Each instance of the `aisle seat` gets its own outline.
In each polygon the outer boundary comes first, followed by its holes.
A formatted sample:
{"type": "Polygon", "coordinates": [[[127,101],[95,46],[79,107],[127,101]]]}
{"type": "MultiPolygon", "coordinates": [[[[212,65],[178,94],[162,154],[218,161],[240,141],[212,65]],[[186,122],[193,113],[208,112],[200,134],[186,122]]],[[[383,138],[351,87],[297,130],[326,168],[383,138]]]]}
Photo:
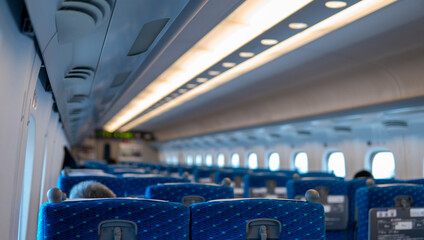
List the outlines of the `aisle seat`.
{"type": "Polygon", "coordinates": [[[230,199],[234,197],[233,189],[230,187],[213,184],[182,183],[167,183],[163,184],[153,185],[147,188],[145,197],[151,199],[157,199],[183,203],[184,204],[189,205],[192,203],[203,202],[218,199],[230,199]]]}
{"type": "Polygon", "coordinates": [[[281,173],[271,173],[259,172],[261,173],[246,174],[244,177],[244,197],[247,198],[265,197],[266,198],[287,198],[287,193],[286,184],[288,181],[293,179],[292,175],[288,175],[281,173]]]}
{"type": "MultiPolygon", "coordinates": [[[[402,239],[414,239],[407,236],[409,230],[413,230],[418,227],[416,224],[424,221],[424,187],[420,185],[407,184],[392,184],[376,185],[373,187],[364,187],[357,190],[355,197],[356,204],[358,211],[358,226],[357,239],[370,239],[371,231],[373,234],[384,234],[386,235],[379,238],[390,239],[396,239],[403,235],[402,239]],[[370,216],[374,216],[376,220],[370,221],[370,216]],[[388,234],[392,229],[395,236],[388,234]],[[403,214],[412,215],[407,217],[403,214]],[[411,207],[416,209],[411,211],[411,207]],[[408,199],[407,202],[403,200],[408,199]],[[409,206],[404,206],[404,204],[409,206]],[[408,219],[403,219],[405,217],[408,219]]],[[[422,223],[418,230],[418,237],[424,236],[424,232],[422,223]]],[[[379,237],[373,236],[373,240],[379,237]]]]}
{"type": "Polygon", "coordinates": [[[325,239],[325,233],[324,210],[321,204],[302,201],[274,199],[236,199],[232,200],[217,200],[208,202],[192,204],[190,207],[191,213],[191,239],[196,240],[217,239],[217,240],[240,239],[301,239],[316,239],[321,240],[325,239]]]}
{"type": "Polygon", "coordinates": [[[303,196],[308,189],[316,189],[320,194],[319,202],[324,205],[326,221],[326,235],[327,239],[336,240],[342,240],[346,239],[348,232],[348,217],[349,211],[348,206],[348,198],[347,183],[341,180],[335,179],[331,180],[323,179],[317,179],[313,180],[291,180],[287,182],[287,195],[289,199],[303,199],[303,196]]]}
{"type": "Polygon", "coordinates": [[[129,240],[142,239],[173,239],[177,240],[184,239],[189,240],[189,209],[184,204],[154,200],[140,199],[121,199],[96,199],[72,201],[66,201],[59,203],[44,203],[39,212],[37,240],[41,240],[96,239],[104,240],[109,239],[125,239],[129,240]],[[119,236],[123,238],[117,238],[119,236]]]}

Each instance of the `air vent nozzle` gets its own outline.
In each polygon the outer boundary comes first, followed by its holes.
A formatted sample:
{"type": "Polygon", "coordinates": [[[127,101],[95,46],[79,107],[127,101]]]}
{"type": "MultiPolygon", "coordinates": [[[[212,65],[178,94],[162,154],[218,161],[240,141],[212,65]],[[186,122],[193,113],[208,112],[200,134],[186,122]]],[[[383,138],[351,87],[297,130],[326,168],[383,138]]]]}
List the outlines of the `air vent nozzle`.
{"type": "Polygon", "coordinates": [[[57,33],[57,39],[60,44],[70,43],[86,35],[102,24],[110,16],[112,5],[112,1],[100,0],[74,0],[63,2],[60,9],[56,11],[55,17],[57,33]]]}
{"type": "Polygon", "coordinates": [[[353,130],[349,127],[340,126],[336,126],[335,128],[334,126],[334,130],[337,132],[343,132],[347,133],[352,131],[353,130]]]}
{"type": "Polygon", "coordinates": [[[301,130],[297,131],[297,134],[300,135],[308,136],[311,135],[311,132],[306,130],[301,130]]]}

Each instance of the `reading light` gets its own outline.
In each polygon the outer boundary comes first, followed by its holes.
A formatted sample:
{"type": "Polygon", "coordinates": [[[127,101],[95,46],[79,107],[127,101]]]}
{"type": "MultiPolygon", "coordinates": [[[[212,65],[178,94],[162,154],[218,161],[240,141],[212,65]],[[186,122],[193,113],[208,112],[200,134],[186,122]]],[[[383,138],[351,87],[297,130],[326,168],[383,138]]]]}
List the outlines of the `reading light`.
{"type": "Polygon", "coordinates": [[[347,6],[347,3],[343,1],[329,1],[325,3],[325,6],[329,8],[337,9],[338,8],[342,8],[347,6]]]}
{"type": "Polygon", "coordinates": [[[363,0],[315,25],[285,40],[209,80],[205,79],[203,84],[154,110],[143,115],[129,123],[128,122],[164,97],[226,57],[226,56],[311,2],[312,0],[260,0],[256,1],[246,1],[213,29],[141,92],[103,127],[108,131],[131,129],[175,107],[239,76],[250,71],[333,31],[396,1],[397,0],[363,0]]]}
{"type": "Polygon", "coordinates": [[[294,29],[304,29],[308,27],[309,26],[305,23],[291,23],[287,26],[289,26],[289,28],[294,29]]]}
{"type": "Polygon", "coordinates": [[[187,88],[191,88],[190,89],[195,87],[197,85],[195,84],[187,84],[187,88]]]}
{"type": "Polygon", "coordinates": [[[205,78],[198,78],[195,80],[199,83],[203,83],[207,81],[209,79],[205,78]]]}
{"type": "Polygon", "coordinates": [[[252,52],[240,52],[239,55],[240,57],[247,58],[253,57],[255,54],[252,52]]]}
{"type": "Polygon", "coordinates": [[[187,89],[179,89],[178,92],[182,94],[183,93],[187,92],[187,89]]]}
{"type": "Polygon", "coordinates": [[[212,76],[216,76],[220,74],[222,72],[218,71],[209,71],[208,74],[212,76]]]}
{"type": "Polygon", "coordinates": [[[233,62],[225,62],[221,64],[223,65],[222,66],[225,68],[230,68],[235,66],[237,64],[233,62]]]}
{"type": "Polygon", "coordinates": [[[278,42],[277,40],[273,39],[263,39],[262,41],[261,39],[261,44],[266,45],[268,46],[277,44],[278,42]]]}

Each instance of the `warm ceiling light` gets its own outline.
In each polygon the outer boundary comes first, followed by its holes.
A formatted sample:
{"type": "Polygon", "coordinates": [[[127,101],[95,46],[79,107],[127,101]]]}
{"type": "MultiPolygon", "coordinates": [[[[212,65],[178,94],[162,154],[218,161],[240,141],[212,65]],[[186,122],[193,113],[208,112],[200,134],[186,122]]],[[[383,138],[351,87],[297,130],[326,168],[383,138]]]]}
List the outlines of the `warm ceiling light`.
{"type": "Polygon", "coordinates": [[[223,65],[222,66],[225,68],[230,68],[235,66],[237,64],[233,62],[225,62],[221,64],[223,65]]]}
{"type": "Polygon", "coordinates": [[[305,23],[291,23],[287,26],[289,26],[289,28],[294,29],[304,29],[308,27],[309,26],[305,23]]]}
{"type": "Polygon", "coordinates": [[[179,93],[183,93],[187,92],[187,89],[179,89],[178,91],[179,93]]]}
{"type": "Polygon", "coordinates": [[[220,74],[222,72],[218,71],[208,71],[208,74],[212,76],[216,76],[220,74]]]}
{"type": "Polygon", "coordinates": [[[278,43],[278,41],[274,39],[263,39],[262,41],[261,39],[261,44],[269,46],[270,45],[274,45],[278,43]]]}
{"type": "Polygon", "coordinates": [[[182,56],[145,88],[107,123],[104,128],[109,131],[115,131],[141,113],[156,102],[179,88],[182,84],[186,83],[195,77],[220,61],[228,55],[299,10],[314,0],[252,0],[250,1],[245,1],[207,34],[182,56]]]}
{"type": "Polygon", "coordinates": [[[174,98],[178,96],[180,94],[176,93],[174,93],[170,96],[174,98]]]}
{"type": "Polygon", "coordinates": [[[168,101],[172,99],[172,97],[169,97],[165,98],[166,101],[168,101]]]}
{"type": "Polygon", "coordinates": [[[240,52],[239,55],[240,57],[247,58],[253,57],[255,54],[252,52],[240,52]]]}
{"type": "Polygon", "coordinates": [[[199,83],[203,83],[207,81],[209,79],[207,78],[198,78],[195,80],[199,83]]]}
{"type": "MultiPolygon", "coordinates": [[[[129,130],[158,116],[196,97],[205,93],[246,73],[307,44],[321,37],[345,26],[382,8],[396,2],[396,0],[380,0],[376,1],[370,0],[363,0],[324,20],[266,50],[252,58],[245,61],[217,76],[176,99],[134,120],[123,127],[119,130],[125,131],[129,130]]],[[[246,1],[246,3],[252,1],[246,1]]]]}
{"type": "Polygon", "coordinates": [[[187,84],[187,88],[191,88],[190,89],[195,87],[196,86],[198,85],[194,84],[187,84]]]}
{"type": "Polygon", "coordinates": [[[342,8],[347,6],[347,3],[343,1],[329,1],[325,3],[325,6],[329,8],[337,9],[338,8],[342,8]]]}

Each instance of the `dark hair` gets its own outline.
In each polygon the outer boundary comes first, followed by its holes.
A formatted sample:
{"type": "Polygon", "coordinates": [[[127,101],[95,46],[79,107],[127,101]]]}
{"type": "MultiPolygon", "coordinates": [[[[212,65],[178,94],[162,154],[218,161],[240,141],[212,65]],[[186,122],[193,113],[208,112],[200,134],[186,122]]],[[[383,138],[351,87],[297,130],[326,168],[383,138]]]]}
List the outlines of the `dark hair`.
{"type": "Polygon", "coordinates": [[[69,197],[70,199],[81,198],[115,198],[116,196],[109,188],[102,184],[98,182],[94,181],[83,181],[73,186],[70,192],[70,196],[69,197]]]}
{"type": "Polygon", "coordinates": [[[354,179],[361,178],[373,178],[373,176],[369,171],[365,170],[362,170],[358,172],[354,175],[354,179]]]}

